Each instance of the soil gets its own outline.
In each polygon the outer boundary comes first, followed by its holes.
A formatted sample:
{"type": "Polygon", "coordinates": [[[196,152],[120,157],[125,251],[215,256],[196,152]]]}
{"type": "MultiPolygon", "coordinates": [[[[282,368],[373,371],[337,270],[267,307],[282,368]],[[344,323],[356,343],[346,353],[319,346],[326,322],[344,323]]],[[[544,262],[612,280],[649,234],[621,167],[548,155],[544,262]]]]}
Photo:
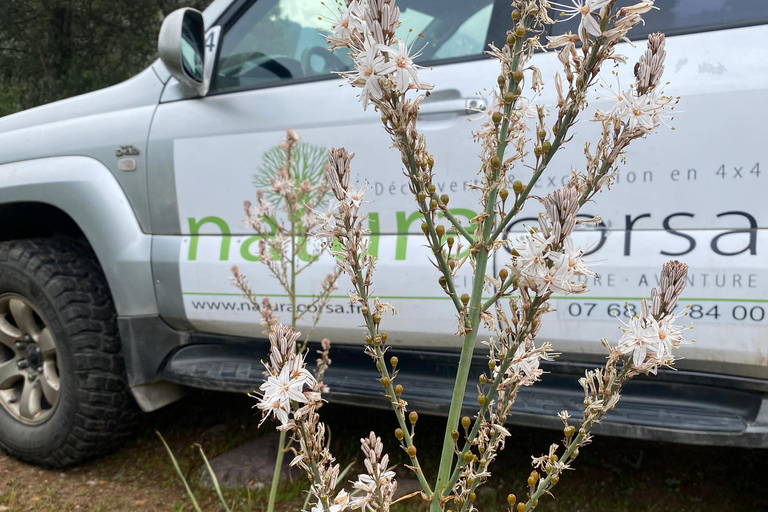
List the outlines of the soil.
{"type": "MultiPolygon", "coordinates": [[[[183,485],[155,431],[161,432],[176,456],[204,512],[222,510],[214,491],[202,486],[198,471],[202,462],[196,443],[202,446],[210,460],[274,430],[268,422],[258,429],[259,418],[252,409],[253,400],[245,396],[193,391],[181,401],[155,413],[145,415],[135,436],[117,452],[67,470],[44,470],[0,454],[0,511],[111,511],[194,511],[183,485]]],[[[646,512],[655,511],[686,512],[768,510],[768,497],[764,492],[765,474],[760,462],[766,450],[687,446],[598,436],[591,446],[584,448],[572,472],[565,476],[554,490],[556,499],[543,499],[536,511],[646,512]]],[[[513,427],[506,449],[491,469],[494,477],[478,491],[477,507],[481,510],[506,510],[506,494],[525,495],[525,479],[530,471],[530,456],[543,454],[551,443],[558,442],[560,435],[554,431],[513,427]]],[[[350,481],[361,467],[358,441],[372,429],[382,436],[393,463],[402,464],[407,461],[391,434],[396,426],[390,412],[328,404],[320,412],[331,433],[331,449],[343,467],[355,460],[359,461],[346,478],[350,481]]],[[[417,442],[426,474],[433,475],[441,438],[427,433],[442,431],[444,419],[422,415],[416,427],[417,442]]],[[[227,501],[238,511],[261,511],[266,509],[266,488],[224,490],[227,501]]],[[[281,486],[279,511],[299,511],[304,503],[306,480],[294,474],[281,486]]],[[[415,498],[393,506],[394,512],[426,509],[415,498]]]]}

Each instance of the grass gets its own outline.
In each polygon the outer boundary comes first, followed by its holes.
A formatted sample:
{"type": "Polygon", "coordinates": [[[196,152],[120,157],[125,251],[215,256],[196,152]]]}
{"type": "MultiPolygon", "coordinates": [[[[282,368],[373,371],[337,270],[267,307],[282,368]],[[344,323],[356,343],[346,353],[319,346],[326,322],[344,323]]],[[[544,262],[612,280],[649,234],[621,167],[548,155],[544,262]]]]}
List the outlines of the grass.
{"type": "MultiPolygon", "coordinates": [[[[189,511],[194,510],[154,429],[160,430],[174,452],[204,511],[221,511],[215,492],[200,488],[197,471],[202,462],[193,443],[201,443],[210,459],[268,432],[272,425],[257,428],[259,419],[252,411],[253,400],[243,396],[195,391],[180,402],[144,417],[137,435],[118,452],[69,470],[43,470],[0,455],[0,511],[58,512],[63,511],[189,511]]],[[[575,465],[576,470],[564,476],[554,491],[556,497],[542,500],[536,512],[715,512],[768,510],[768,497],[764,491],[765,475],[760,460],[765,451],[714,447],[695,447],[597,436],[593,445],[583,449],[575,465]]],[[[514,427],[507,448],[491,468],[494,478],[478,491],[478,509],[494,511],[505,510],[507,493],[524,494],[531,455],[540,455],[559,437],[558,432],[514,427]]],[[[331,448],[341,465],[360,459],[358,440],[373,429],[382,437],[394,463],[402,464],[407,461],[392,435],[396,423],[388,412],[327,404],[320,412],[331,433],[331,448]]],[[[417,425],[416,439],[427,476],[435,473],[444,419],[422,415],[417,425]]],[[[278,511],[299,510],[304,500],[305,478],[299,477],[281,486],[278,511]]],[[[249,510],[246,490],[225,491],[226,500],[238,511],[249,510]]],[[[267,490],[252,491],[252,511],[266,509],[267,490]]],[[[415,512],[427,509],[414,500],[393,506],[393,512],[415,512]]]]}

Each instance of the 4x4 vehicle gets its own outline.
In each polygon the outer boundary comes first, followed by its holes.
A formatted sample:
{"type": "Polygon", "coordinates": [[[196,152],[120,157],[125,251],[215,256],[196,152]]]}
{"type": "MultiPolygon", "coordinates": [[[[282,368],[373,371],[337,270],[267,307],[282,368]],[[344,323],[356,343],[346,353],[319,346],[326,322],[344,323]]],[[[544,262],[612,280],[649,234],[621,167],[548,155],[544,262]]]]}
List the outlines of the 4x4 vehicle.
{"type": "MultiPolygon", "coordinates": [[[[202,14],[187,8],[168,16],[160,35],[160,60],[123,84],[0,119],[0,447],[21,458],[50,466],[72,464],[108,449],[128,434],[136,406],[148,412],[178,399],[186,386],[244,392],[259,385],[266,344],[259,340],[258,315],[227,281],[233,263],[243,267],[259,296],[269,296],[284,315],[289,306],[258,261],[257,240],[242,223],[242,202],[274,163],[274,149],[288,127],[300,131],[302,166],[322,166],[326,148],[344,145],[357,152],[355,166],[370,188],[371,249],[379,258],[376,294],[398,307],[397,328],[389,328],[389,342],[399,354],[406,399],[421,412],[441,413],[447,409],[459,345],[455,322],[420,240],[418,215],[376,112],[359,109],[352,88],[341,88],[334,72],[350,68],[346,55],[326,52],[317,0],[217,0],[202,14]]],[[[768,2],[757,0],[666,0],[632,36],[638,39],[657,29],[667,33],[667,93],[682,97],[675,128],[634,146],[611,194],[602,195],[586,212],[603,216],[601,227],[578,235],[601,272],[586,296],[558,300],[541,333],[562,353],[538,386],[521,394],[512,423],[559,427],[556,411],[581,409],[581,391],[576,381],[586,367],[604,360],[600,337],[612,335],[617,317],[630,318],[655,284],[660,263],[675,256],[692,268],[686,293],[698,343],[683,350],[679,370],[632,382],[616,412],[600,427],[604,434],[698,443],[768,447],[768,208],[766,204],[768,81],[768,2]]],[[[497,64],[482,54],[487,44],[504,40],[511,8],[507,0],[400,0],[404,34],[424,34],[424,79],[439,85],[422,106],[421,122],[444,178],[436,187],[450,195],[455,216],[471,219],[477,203],[467,182],[474,179],[478,161],[470,133],[480,125],[497,64]]],[[[315,336],[333,339],[333,365],[326,378],[332,401],[385,406],[371,365],[360,349],[359,317],[342,292],[329,304],[315,336]]],[[[599,129],[585,121],[560,160],[575,167],[582,165],[582,147],[599,129]]],[[[551,168],[537,187],[542,195],[564,184],[570,167],[551,168]]],[[[556,54],[543,52],[533,59],[546,77],[558,71],[556,54]]],[[[315,264],[310,282],[319,281],[334,264],[330,257],[315,264]]],[[[621,50],[633,61],[642,50],[626,42],[621,50]]],[[[549,89],[534,101],[555,104],[555,90],[549,89]]],[[[555,34],[574,28],[566,22],[552,26],[555,34]]],[[[604,87],[620,87],[606,70],[604,87]]],[[[605,107],[607,101],[594,96],[591,107],[605,107]]],[[[485,363],[478,349],[477,372],[485,363]]]]}

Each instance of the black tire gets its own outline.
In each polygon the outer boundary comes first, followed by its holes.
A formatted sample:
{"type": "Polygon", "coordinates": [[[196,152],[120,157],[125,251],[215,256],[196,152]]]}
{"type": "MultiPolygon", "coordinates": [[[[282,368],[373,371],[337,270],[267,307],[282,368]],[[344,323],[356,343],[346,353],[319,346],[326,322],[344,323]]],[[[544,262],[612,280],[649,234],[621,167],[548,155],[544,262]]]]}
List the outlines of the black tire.
{"type": "Polygon", "coordinates": [[[12,294],[26,298],[53,334],[56,346],[57,367],[60,381],[58,400],[49,417],[42,424],[24,424],[0,401],[0,447],[10,455],[37,465],[56,468],[70,466],[103,454],[121,444],[130,436],[137,414],[137,408],[129,390],[122,353],[115,309],[106,279],[94,254],[87,245],[70,239],[28,239],[0,243],[0,296],[12,294]]]}

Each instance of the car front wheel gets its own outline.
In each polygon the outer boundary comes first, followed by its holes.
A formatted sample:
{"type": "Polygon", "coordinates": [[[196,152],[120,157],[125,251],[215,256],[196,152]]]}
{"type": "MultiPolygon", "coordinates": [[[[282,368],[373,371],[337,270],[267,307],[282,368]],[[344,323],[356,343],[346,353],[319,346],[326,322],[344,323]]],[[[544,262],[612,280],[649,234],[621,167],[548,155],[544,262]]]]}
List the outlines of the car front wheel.
{"type": "Polygon", "coordinates": [[[106,280],[95,256],[86,245],[67,239],[28,239],[0,243],[0,448],[23,460],[47,467],[64,467],[98,456],[118,445],[130,434],[136,409],[128,388],[114,307],[106,280]]]}

